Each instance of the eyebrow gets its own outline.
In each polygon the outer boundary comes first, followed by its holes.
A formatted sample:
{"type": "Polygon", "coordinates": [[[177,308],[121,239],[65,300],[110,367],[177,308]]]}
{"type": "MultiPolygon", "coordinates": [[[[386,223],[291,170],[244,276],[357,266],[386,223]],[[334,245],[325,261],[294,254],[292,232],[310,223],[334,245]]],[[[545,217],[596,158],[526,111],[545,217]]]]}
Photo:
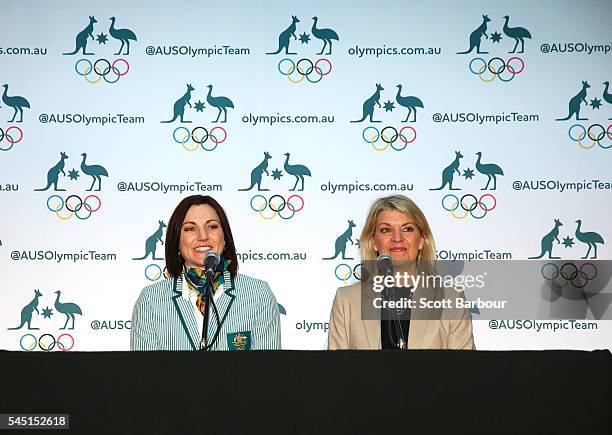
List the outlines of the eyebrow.
{"type": "MultiPolygon", "coordinates": [[[[197,225],[196,222],[192,221],[185,221],[187,222],[183,222],[182,226],[189,224],[197,225]]],[[[207,224],[211,222],[215,222],[219,223],[220,222],[216,219],[210,219],[206,221],[205,224],[207,224]]]]}
{"type": "MultiPolygon", "coordinates": [[[[411,225],[416,225],[416,223],[412,221],[409,221],[404,223],[400,225],[402,226],[411,225]]],[[[391,224],[386,222],[382,222],[378,224],[378,226],[383,225],[391,225],[391,224]]]]}

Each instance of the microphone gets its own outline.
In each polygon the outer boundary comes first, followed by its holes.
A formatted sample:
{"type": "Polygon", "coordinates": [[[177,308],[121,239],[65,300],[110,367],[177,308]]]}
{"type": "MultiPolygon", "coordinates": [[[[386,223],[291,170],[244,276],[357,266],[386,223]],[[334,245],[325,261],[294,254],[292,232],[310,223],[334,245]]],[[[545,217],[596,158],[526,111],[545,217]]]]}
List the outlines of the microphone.
{"type": "Polygon", "coordinates": [[[380,254],[377,258],[378,269],[380,274],[385,275],[383,276],[393,275],[393,262],[392,257],[388,254],[380,254]]]}
{"type": "Polygon", "coordinates": [[[216,269],[220,261],[220,257],[216,251],[212,250],[205,255],[204,266],[206,277],[205,294],[204,298],[205,304],[203,316],[203,324],[202,337],[204,341],[204,350],[208,350],[213,346],[217,339],[220,328],[220,324],[216,306],[214,305],[214,301],[212,297],[212,281],[215,269],[216,269]],[[212,343],[208,344],[208,327],[210,315],[210,309],[211,303],[214,307],[214,309],[217,320],[217,330],[213,338],[212,343]]]}
{"type": "Polygon", "coordinates": [[[212,275],[217,267],[220,261],[220,257],[216,251],[212,250],[206,254],[204,262],[204,266],[205,272],[207,276],[210,274],[212,275]]]}

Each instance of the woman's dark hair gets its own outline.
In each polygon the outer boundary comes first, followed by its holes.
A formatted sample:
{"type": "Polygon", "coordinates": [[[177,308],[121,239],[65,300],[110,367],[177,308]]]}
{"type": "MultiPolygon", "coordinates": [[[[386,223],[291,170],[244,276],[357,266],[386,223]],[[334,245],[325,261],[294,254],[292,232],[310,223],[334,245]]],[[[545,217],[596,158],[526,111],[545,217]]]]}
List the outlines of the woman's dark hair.
{"type": "Polygon", "coordinates": [[[178,277],[182,272],[185,263],[182,257],[179,253],[179,245],[182,226],[187,213],[191,206],[207,204],[215,210],[219,217],[225,240],[225,247],[222,254],[226,260],[231,260],[228,269],[232,278],[235,278],[238,270],[238,263],[235,246],[227,215],[221,206],[216,200],[209,196],[199,195],[192,195],[182,200],[175,209],[169,221],[166,233],[165,252],[166,266],[168,274],[173,277],[178,277]]]}

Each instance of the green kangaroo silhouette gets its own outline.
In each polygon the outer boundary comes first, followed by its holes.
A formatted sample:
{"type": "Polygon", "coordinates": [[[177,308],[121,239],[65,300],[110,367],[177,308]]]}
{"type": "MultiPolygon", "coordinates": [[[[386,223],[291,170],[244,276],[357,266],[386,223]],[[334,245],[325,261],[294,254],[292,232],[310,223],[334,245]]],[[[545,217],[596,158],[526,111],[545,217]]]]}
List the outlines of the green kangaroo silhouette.
{"type": "Polygon", "coordinates": [[[133,260],[142,260],[146,258],[151,254],[152,256],[152,260],[163,260],[163,258],[157,258],[155,255],[156,249],[156,245],[158,241],[163,245],[164,243],[162,239],[163,229],[166,225],[162,220],[158,221],[159,225],[158,229],[150,236],[146,239],[145,246],[145,253],[143,257],[133,258],[133,260]]]}
{"type": "Polygon", "coordinates": [[[60,172],[65,176],[66,175],[64,171],[65,161],[68,157],[64,152],[60,152],[60,160],[58,163],[48,170],[47,177],[47,187],[39,189],[34,189],[34,191],[45,191],[49,189],[53,185],[55,191],[64,191],[67,189],[59,189],[57,186],[58,181],[60,172]]]}
{"type": "Polygon", "coordinates": [[[94,24],[98,21],[91,15],[89,18],[90,21],[87,27],[77,34],[76,39],[76,47],[74,51],[69,53],[63,53],[63,55],[72,55],[76,54],[79,50],[83,50],[83,55],[94,55],[94,53],[86,53],[86,47],[88,40],[86,39],[90,36],[92,40],[94,40],[93,33],[94,24]]]}
{"type": "Polygon", "coordinates": [[[19,326],[12,328],[8,328],[8,330],[16,330],[21,329],[27,322],[28,330],[38,330],[41,328],[35,328],[31,327],[31,323],[33,311],[36,311],[39,315],[40,313],[37,307],[38,305],[38,300],[40,296],[43,296],[39,290],[35,290],[35,295],[32,301],[28,303],[25,307],[22,308],[21,313],[21,322],[19,326]]]}
{"type": "Polygon", "coordinates": [[[471,52],[475,47],[477,50],[477,54],[488,54],[488,52],[484,52],[480,50],[481,39],[483,35],[488,39],[488,35],[486,34],[487,28],[487,22],[491,21],[487,15],[483,15],[483,20],[482,24],[471,33],[469,38],[470,46],[468,50],[463,52],[459,52],[456,54],[467,54],[471,52]]]}
{"type": "Polygon", "coordinates": [[[369,115],[370,122],[374,123],[375,122],[382,122],[380,121],[374,121],[373,118],[374,109],[376,104],[380,107],[382,107],[379,101],[380,97],[380,91],[385,90],[380,84],[376,84],[376,90],[374,94],[363,103],[363,115],[361,119],[354,121],[349,122],[361,122],[365,120],[369,115]]]}
{"type": "Polygon", "coordinates": [[[264,171],[268,175],[270,174],[267,170],[268,164],[268,160],[272,157],[268,152],[264,152],[264,160],[257,166],[251,171],[251,183],[250,187],[243,189],[238,189],[238,191],[248,191],[252,189],[256,184],[259,191],[269,191],[269,189],[262,189],[261,186],[262,178],[264,171]]]}
{"type": "Polygon", "coordinates": [[[447,167],[443,169],[442,174],[442,185],[438,188],[433,188],[428,190],[441,190],[448,184],[450,190],[462,190],[459,188],[453,188],[452,184],[455,172],[460,175],[460,171],[458,169],[460,164],[460,160],[463,156],[459,151],[455,151],[456,156],[452,163],[447,166],[447,167]]]}
{"type": "Polygon", "coordinates": [[[346,252],[347,242],[350,241],[353,245],[352,234],[352,228],[357,227],[352,220],[348,220],[348,226],[347,230],[337,237],[335,244],[335,253],[333,257],[323,258],[323,260],[334,260],[341,252],[343,260],[353,260],[353,258],[346,257],[345,250],[346,252]]]}
{"type": "Polygon", "coordinates": [[[587,81],[582,81],[582,88],[575,96],[570,99],[569,104],[569,112],[568,116],[564,118],[556,119],[556,121],[562,121],[569,120],[572,116],[576,115],[576,120],[588,120],[588,118],[579,118],[579,115],[581,102],[584,102],[587,106],[588,104],[586,100],[587,90],[590,86],[587,81]]]}
{"type": "Polygon", "coordinates": [[[601,235],[595,232],[581,232],[581,220],[574,221],[578,224],[575,232],[576,238],[580,241],[588,245],[588,250],[586,254],[582,259],[587,259],[590,252],[593,247],[594,249],[594,255],[591,259],[597,259],[597,243],[604,244],[604,240],[601,235]]]}
{"type": "Polygon", "coordinates": [[[289,50],[290,38],[292,35],[294,39],[297,40],[297,38],[295,34],[296,30],[296,23],[301,22],[295,14],[292,18],[292,24],[279,35],[279,43],[278,50],[274,52],[266,53],[268,55],[274,55],[280,53],[284,47],[285,54],[290,55],[294,55],[298,53],[290,53],[289,50]]]}
{"type": "Polygon", "coordinates": [[[301,182],[301,189],[297,189],[300,191],[304,191],[304,176],[312,176],[310,170],[306,166],[302,165],[290,165],[289,163],[290,153],[285,153],[286,159],[284,164],[284,168],[285,172],[296,177],[296,182],[292,189],[289,189],[289,191],[295,191],[300,180],[301,182]]]}
{"type": "Polygon", "coordinates": [[[558,244],[561,243],[558,237],[559,233],[559,227],[563,225],[558,219],[555,219],[555,225],[553,229],[541,239],[541,255],[534,257],[529,257],[529,259],[539,259],[543,257],[548,252],[548,259],[560,259],[560,257],[553,257],[552,254],[553,245],[553,241],[556,240],[558,244]]]}
{"type": "Polygon", "coordinates": [[[74,329],[75,319],[75,314],[83,315],[81,309],[77,304],[73,303],[62,303],[59,301],[61,292],[59,290],[55,292],[57,295],[55,303],[55,307],[58,312],[66,315],[67,318],[64,326],[60,330],[66,329],[66,327],[70,319],[72,319],[72,327],[67,329],[74,329]]]}
{"type": "Polygon", "coordinates": [[[169,123],[173,122],[180,117],[180,123],[191,123],[191,121],[184,121],[183,116],[184,118],[185,106],[189,105],[190,109],[192,106],[190,103],[191,91],[196,90],[190,85],[192,84],[187,84],[187,89],[186,93],[175,102],[173,108],[174,116],[171,120],[167,121],[161,121],[161,123],[169,123]]]}

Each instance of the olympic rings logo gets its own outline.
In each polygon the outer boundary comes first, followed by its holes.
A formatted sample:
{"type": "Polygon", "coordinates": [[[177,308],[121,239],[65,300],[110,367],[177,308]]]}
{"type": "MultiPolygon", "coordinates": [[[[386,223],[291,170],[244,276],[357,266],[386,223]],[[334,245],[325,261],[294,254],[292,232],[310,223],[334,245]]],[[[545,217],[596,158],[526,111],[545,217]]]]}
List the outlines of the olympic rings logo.
{"type": "Polygon", "coordinates": [[[344,282],[345,286],[349,286],[348,280],[352,277],[356,279],[357,281],[361,281],[362,272],[361,269],[361,263],[357,264],[352,269],[349,264],[344,263],[340,263],[335,267],[334,272],[335,277],[340,281],[344,282]]]}
{"type": "Polygon", "coordinates": [[[186,151],[194,152],[199,147],[206,151],[213,151],[221,143],[225,142],[228,136],[227,132],[222,126],[216,126],[211,129],[210,132],[204,127],[200,126],[193,128],[190,132],[186,127],[180,126],[175,129],[172,135],[175,142],[181,144],[186,151]],[[214,145],[210,147],[203,146],[209,138],[214,145]],[[178,138],[177,136],[177,132],[183,132],[178,138]],[[188,145],[189,142],[193,142],[195,146],[188,145]],[[218,130],[217,134],[214,133],[218,130]]]}
{"type": "Polygon", "coordinates": [[[74,68],[77,74],[85,79],[89,84],[97,84],[103,79],[108,83],[113,84],[117,82],[120,78],[124,76],[129,72],[130,68],[128,61],[122,58],[118,58],[111,63],[106,59],[102,58],[97,60],[92,64],[90,60],[85,58],[83,58],[76,61],[74,68]],[[90,79],[90,75],[95,78],[90,79]]]}
{"type": "Polygon", "coordinates": [[[96,195],[92,194],[87,196],[83,199],[77,195],[69,195],[66,199],[56,194],[49,196],[46,202],[46,205],[49,211],[53,212],[61,220],[67,220],[71,219],[73,215],[82,220],[87,220],[94,213],[100,210],[102,203],[100,198],[96,195]],[[66,212],[60,213],[65,209],[68,211],[66,212]]]}
{"type": "Polygon", "coordinates": [[[326,76],[330,74],[332,70],[332,64],[330,60],[326,58],[320,58],[313,63],[310,59],[304,58],[300,59],[296,64],[291,58],[284,58],[279,61],[277,68],[280,74],[286,76],[290,82],[297,84],[302,82],[306,78],[311,83],[318,83],[326,76]],[[311,75],[316,78],[311,78],[311,75]]]}
{"type": "Polygon", "coordinates": [[[23,131],[17,126],[11,126],[6,129],[6,133],[1,127],[0,130],[0,151],[8,151],[16,144],[20,142],[23,138],[23,131]],[[9,145],[6,147],[2,143],[5,139],[9,145]],[[10,132],[15,129],[17,134],[13,133],[12,135],[10,132]]]}
{"type": "Polygon", "coordinates": [[[34,350],[37,346],[41,350],[48,352],[52,351],[57,346],[57,348],[64,352],[70,351],[74,347],[75,341],[73,336],[67,333],[63,333],[56,339],[53,335],[48,333],[41,335],[38,339],[32,334],[28,333],[21,336],[20,341],[20,346],[23,351],[30,352],[34,350]],[[67,342],[69,338],[69,347],[67,342]],[[62,340],[65,336],[67,339],[62,340]]]}
{"type": "Polygon", "coordinates": [[[550,281],[553,286],[560,288],[564,288],[569,282],[576,288],[582,289],[587,285],[589,281],[595,279],[598,273],[596,266],[592,263],[583,263],[579,268],[573,263],[568,262],[563,264],[560,268],[554,263],[548,262],[541,267],[541,273],[545,280],[550,281]],[[563,283],[559,282],[562,280],[556,280],[559,276],[563,279],[563,283]]]}
{"type": "Polygon", "coordinates": [[[593,124],[586,128],[581,124],[574,124],[568,128],[568,135],[571,140],[578,143],[578,145],[584,149],[592,149],[596,144],[603,149],[608,149],[612,148],[612,124],[608,125],[606,130],[602,124],[593,124]],[[591,141],[590,145],[582,142],[587,136],[591,141]],[[611,142],[605,145],[600,142],[606,138],[611,142]]]}
{"type": "Polygon", "coordinates": [[[167,268],[165,267],[162,269],[158,264],[152,263],[145,267],[144,273],[147,280],[152,282],[156,282],[158,280],[163,277],[167,277],[167,268]]]}
{"type": "Polygon", "coordinates": [[[521,57],[512,57],[505,61],[499,57],[493,57],[487,63],[483,58],[477,57],[470,60],[468,67],[471,73],[478,75],[481,80],[486,83],[492,83],[497,76],[501,82],[509,82],[513,80],[515,76],[523,72],[525,64],[521,57]],[[490,73],[491,77],[488,77],[488,73],[490,73]]]}
{"type": "Polygon", "coordinates": [[[443,209],[450,212],[456,219],[463,219],[469,215],[476,219],[481,219],[485,217],[487,213],[495,209],[497,205],[496,198],[491,194],[487,193],[482,195],[477,199],[475,195],[471,194],[465,194],[459,199],[455,194],[447,194],[442,198],[441,203],[443,209]],[[460,209],[463,211],[456,212],[460,209]]]}
{"type": "Polygon", "coordinates": [[[295,214],[303,210],[305,203],[303,197],[294,193],[286,199],[281,195],[276,194],[271,196],[269,199],[259,194],[253,196],[250,200],[250,206],[253,211],[258,213],[265,220],[270,220],[279,215],[283,220],[288,220],[294,217],[295,214]],[[270,212],[263,213],[269,208],[270,212]]]}
{"type": "Polygon", "coordinates": [[[401,151],[405,149],[409,143],[413,143],[416,139],[417,133],[414,127],[407,125],[398,130],[392,126],[387,126],[379,131],[376,127],[372,126],[365,127],[362,133],[362,137],[365,142],[371,144],[374,150],[379,151],[385,151],[389,146],[397,151],[401,151]],[[383,142],[382,146],[375,145],[379,139],[383,142]]]}

